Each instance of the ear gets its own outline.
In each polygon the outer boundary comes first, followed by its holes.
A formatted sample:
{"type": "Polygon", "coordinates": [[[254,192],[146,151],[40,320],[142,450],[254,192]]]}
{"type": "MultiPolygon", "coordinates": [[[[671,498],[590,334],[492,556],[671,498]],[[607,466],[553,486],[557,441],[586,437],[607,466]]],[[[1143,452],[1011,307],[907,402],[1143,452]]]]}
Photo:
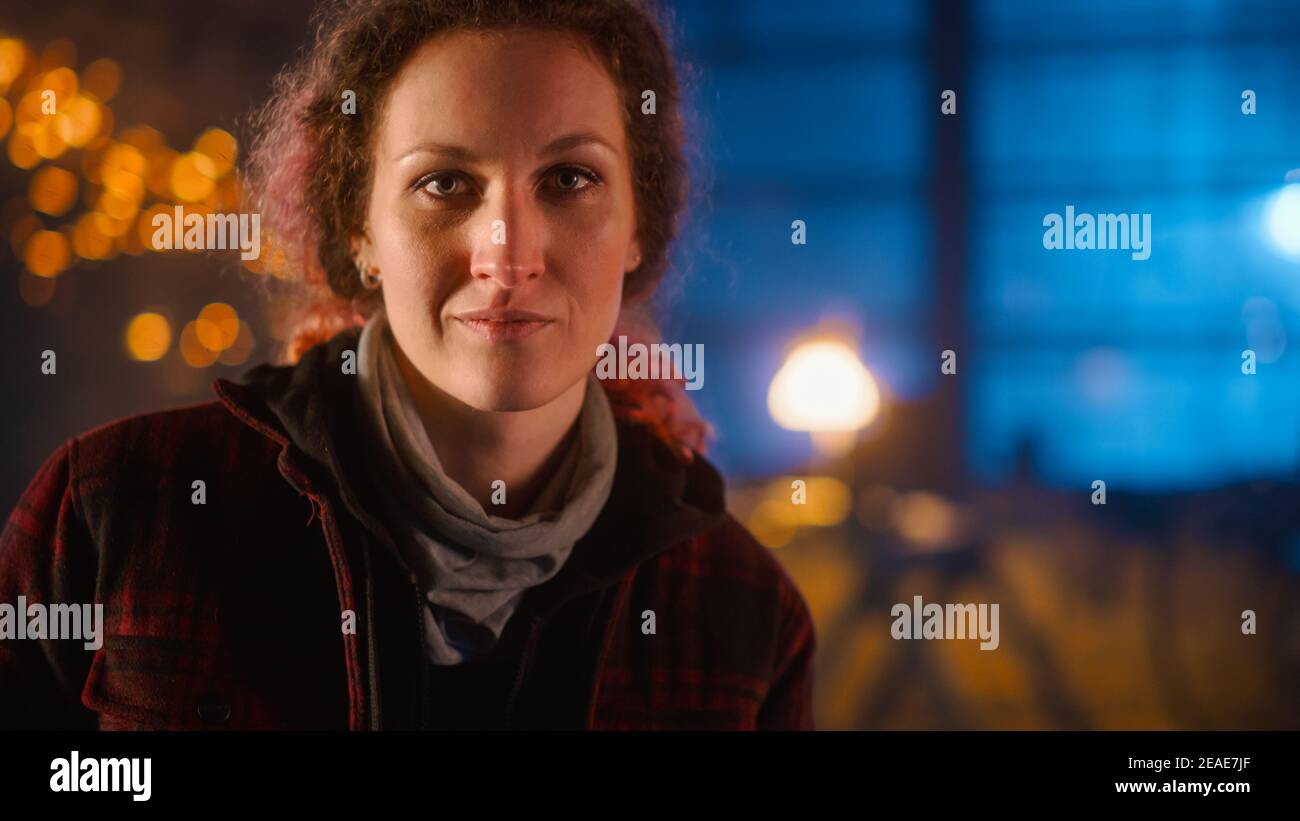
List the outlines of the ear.
{"type": "Polygon", "coordinates": [[[625,272],[630,272],[636,269],[641,263],[643,258],[641,252],[639,240],[634,238],[628,247],[624,265],[625,272]]]}
{"type": "Polygon", "coordinates": [[[371,250],[371,242],[368,235],[368,226],[363,226],[360,232],[356,232],[351,235],[350,242],[350,251],[353,261],[360,265],[370,258],[371,250]]]}

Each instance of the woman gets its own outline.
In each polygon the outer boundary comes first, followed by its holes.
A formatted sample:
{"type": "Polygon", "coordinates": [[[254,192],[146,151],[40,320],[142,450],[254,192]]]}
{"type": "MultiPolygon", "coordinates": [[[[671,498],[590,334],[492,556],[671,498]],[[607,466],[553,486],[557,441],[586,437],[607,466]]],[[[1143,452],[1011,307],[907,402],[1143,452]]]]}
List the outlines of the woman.
{"type": "Polygon", "coordinates": [[[699,428],[678,385],[598,381],[593,372],[599,345],[630,330],[663,274],[686,186],[677,82],[654,18],[630,0],[356,0],[322,12],[313,49],[283,75],[258,119],[250,171],[255,203],[307,283],[320,291],[302,317],[301,339],[320,340],[293,365],[256,367],[241,383],[216,380],[217,402],[126,419],[71,440],[45,464],[11,517],[0,552],[0,600],[104,603],[104,646],[91,653],[79,641],[0,641],[0,700],[14,724],[105,728],[810,728],[814,635],[806,604],[779,566],[725,510],[722,480],[697,452],[699,428]]]}

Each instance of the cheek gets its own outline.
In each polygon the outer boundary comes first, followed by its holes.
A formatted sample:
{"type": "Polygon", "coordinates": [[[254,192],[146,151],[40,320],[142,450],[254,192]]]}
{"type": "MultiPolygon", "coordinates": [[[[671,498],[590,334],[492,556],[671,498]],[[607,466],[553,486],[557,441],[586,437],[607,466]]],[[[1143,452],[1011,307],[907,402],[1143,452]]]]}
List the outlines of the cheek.
{"type": "Polygon", "coordinates": [[[629,192],[608,192],[597,201],[567,210],[556,217],[555,225],[580,253],[591,253],[605,259],[611,254],[616,254],[621,260],[634,233],[633,209],[629,192]]]}
{"type": "Polygon", "coordinates": [[[552,255],[558,269],[578,272],[579,287],[592,302],[586,304],[589,309],[601,308],[607,311],[612,301],[615,314],[621,295],[625,264],[630,242],[635,230],[630,205],[619,202],[580,209],[558,221],[552,231],[552,255]]]}
{"type": "Polygon", "coordinates": [[[598,346],[609,339],[615,328],[620,314],[622,291],[622,276],[604,276],[584,298],[583,319],[580,331],[583,355],[594,357],[598,346]]]}
{"type": "Polygon", "coordinates": [[[557,258],[557,270],[566,272],[568,296],[579,321],[571,332],[583,341],[598,344],[607,340],[614,327],[620,311],[624,277],[623,267],[627,251],[627,240],[621,230],[610,230],[603,227],[595,234],[571,234],[564,242],[563,261],[557,258]]]}
{"type": "Polygon", "coordinates": [[[377,262],[381,270],[389,313],[418,311],[426,314],[430,308],[442,304],[457,286],[459,260],[468,269],[467,255],[463,253],[457,239],[456,227],[432,214],[374,215],[371,222],[377,262]]]}

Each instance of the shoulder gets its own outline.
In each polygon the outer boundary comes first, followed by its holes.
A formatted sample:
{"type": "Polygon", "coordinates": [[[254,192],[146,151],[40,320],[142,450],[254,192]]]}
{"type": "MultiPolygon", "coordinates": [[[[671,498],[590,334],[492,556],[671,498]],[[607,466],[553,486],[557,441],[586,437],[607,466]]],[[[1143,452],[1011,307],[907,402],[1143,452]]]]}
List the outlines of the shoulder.
{"type": "Polygon", "coordinates": [[[224,460],[214,458],[218,453],[229,458],[251,449],[261,454],[275,452],[274,443],[259,435],[231,413],[220,401],[213,400],[181,407],[132,415],[91,429],[73,438],[64,446],[73,478],[141,470],[150,473],[205,463],[211,468],[219,468],[224,460]]]}
{"type": "Polygon", "coordinates": [[[717,626],[729,626],[739,634],[765,643],[767,651],[779,655],[783,647],[814,641],[811,614],[807,602],[790,575],[770,549],[763,546],[729,513],[719,524],[658,555],[642,582],[642,591],[656,590],[650,595],[662,602],[688,603],[699,611],[690,615],[695,622],[704,621],[717,626]]]}
{"type": "Polygon", "coordinates": [[[144,510],[147,499],[182,490],[188,498],[193,481],[203,479],[209,485],[222,479],[241,496],[265,490],[266,479],[277,474],[278,445],[235,416],[222,402],[214,400],[181,407],[132,415],[92,428],[63,442],[41,465],[17,505],[41,516],[46,508],[57,509],[64,498],[89,525],[103,519],[108,511],[123,509],[144,510]]]}
{"type": "Polygon", "coordinates": [[[717,525],[697,535],[679,547],[677,551],[671,552],[670,561],[688,562],[709,576],[734,580],[751,586],[774,590],[794,586],[791,578],[769,548],[763,547],[735,517],[728,512],[717,525]]]}
{"type": "MultiPolygon", "coordinates": [[[[159,503],[173,493],[182,493],[188,501],[193,480],[216,477],[236,464],[248,464],[250,453],[260,460],[258,436],[238,431],[243,425],[218,402],[212,401],[173,409],[128,416],[94,428],[63,442],[40,466],[7,520],[0,553],[10,553],[14,562],[33,561],[30,556],[65,558],[79,562],[95,550],[87,545],[109,543],[133,549],[158,536],[178,521],[180,506],[159,503]],[[120,525],[127,525],[129,538],[116,539],[120,525]]],[[[226,482],[243,493],[253,492],[244,475],[239,482],[226,482]]]]}
{"type": "Polygon", "coordinates": [[[616,639],[607,658],[600,705],[595,713],[596,727],[692,729],[813,728],[811,676],[816,642],[811,614],[801,594],[779,561],[728,514],[721,522],[661,553],[640,567],[628,588],[625,627],[615,632],[616,639]]]}
{"type": "Polygon", "coordinates": [[[771,602],[784,621],[811,622],[808,606],[792,577],[770,549],[760,544],[744,526],[729,513],[719,526],[697,538],[687,550],[694,552],[699,562],[717,576],[730,578],[761,592],[764,597],[771,602]]]}

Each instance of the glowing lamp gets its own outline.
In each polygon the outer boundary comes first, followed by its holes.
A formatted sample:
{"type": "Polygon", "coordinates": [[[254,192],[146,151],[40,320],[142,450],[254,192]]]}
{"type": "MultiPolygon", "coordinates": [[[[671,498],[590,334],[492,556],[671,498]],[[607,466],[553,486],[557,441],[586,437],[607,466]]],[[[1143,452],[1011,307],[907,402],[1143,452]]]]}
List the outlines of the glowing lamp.
{"type": "Polygon", "coordinates": [[[1282,254],[1292,257],[1300,257],[1300,183],[1294,183],[1284,186],[1270,201],[1266,210],[1266,226],[1267,234],[1274,245],[1282,254]]]}
{"type": "Polygon", "coordinates": [[[802,343],[792,351],[773,379],[768,392],[768,406],[773,419],[784,428],[819,433],[837,433],[852,432],[866,427],[877,415],[880,403],[879,389],[873,377],[851,348],[838,340],[816,340],[802,343]]]}

